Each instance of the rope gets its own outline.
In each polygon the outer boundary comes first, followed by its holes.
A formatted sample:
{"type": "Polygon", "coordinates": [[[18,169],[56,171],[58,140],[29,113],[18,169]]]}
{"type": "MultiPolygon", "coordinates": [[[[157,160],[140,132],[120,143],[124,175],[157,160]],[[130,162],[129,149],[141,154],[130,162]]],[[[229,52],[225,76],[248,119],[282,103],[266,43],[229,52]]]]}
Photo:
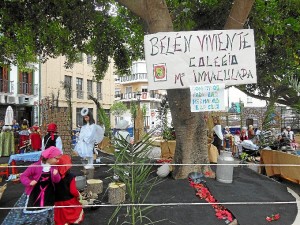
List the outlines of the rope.
{"type": "MultiPolygon", "coordinates": [[[[210,205],[218,204],[225,205],[268,205],[289,204],[300,204],[300,201],[283,201],[281,202],[224,202],[208,203],[210,202],[196,203],[192,202],[188,203],[181,203],[183,202],[175,203],[177,202],[171,203],[140,203],[134,204],[130,203],[126,204],[103,204],[83,205],[76,205],[56,206],[48,206],[42,207],[47,209],[56,208],[67,208],[82,207],[86,208],[95,207],[120,207],[137,206],[141,206],[145,207],[152,206],[189,206],[210,205]]],[[[0,210],[19,209],[25,209],[23,208],[32,209],[38,209],[41,207],[0,207],[0,210]]]]}
{"type": "MultiPolygon", "coordinates": [[[[167,163],[168,165],[173,166],[211,166],[215,165],[230,166],[247,166],[251,165],[264,166],[272,166],[285,167],[289,167],[294,166],[299,168],[300,164],[272,164],[248,163],[229,163],[221,164],[201,163],[167,163]]],[[[164,163],[116,163],[118,164],[110,163],[98,163],[92,165],[97,166],[117,166],[115,165],[122,166],[142,166],[140,165],[149,166],[160,166],[164,164],[164,163]]],[[[29,166],[20,165],[13,166],[9,165],[10,166],[0,166],[0,168],[26,168],[29,166]]],[[[82,164],[68,164],[64,165],[55,165],[56,167],[65,166],[70,165],[68,166],[76,167],[80,167],[85,166],[82,164]]],[[[42,165],[30,165],[30,166],[35,167],[39,167],[42,165]]]]}

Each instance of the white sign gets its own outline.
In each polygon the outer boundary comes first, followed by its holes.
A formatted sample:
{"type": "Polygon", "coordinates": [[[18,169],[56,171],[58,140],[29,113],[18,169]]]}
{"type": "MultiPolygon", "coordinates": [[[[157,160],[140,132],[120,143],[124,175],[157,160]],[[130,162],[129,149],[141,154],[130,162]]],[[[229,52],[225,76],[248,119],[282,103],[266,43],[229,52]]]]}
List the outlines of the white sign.
{"type": "Polygon", "coordinates": [[[163,32],[144,36],[145,56],[149,82],[147,88],[151,90],[164,89],[187,88],[192,85],[223,83],[227,85],[234,85],[256,83],[257,81],[256,70],[254,34],[252,29],[244,29],[240,30],[224,30],[202,31],[178,32],[163,32]]]}
{"type": "Polygon", "coordinates": [[[205,85],[200,85],[190,86],[191,98],[191,112],[195,112],[214,111],[218,111],[225,110],[224,99],[224,94],[225,84],[209,84],[205,85]]]}

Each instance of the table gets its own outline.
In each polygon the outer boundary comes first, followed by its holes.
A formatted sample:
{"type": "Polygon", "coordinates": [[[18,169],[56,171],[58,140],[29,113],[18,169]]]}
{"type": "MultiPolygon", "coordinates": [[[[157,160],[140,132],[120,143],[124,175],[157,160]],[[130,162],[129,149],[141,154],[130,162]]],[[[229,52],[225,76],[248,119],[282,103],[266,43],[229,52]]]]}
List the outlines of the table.
{"type": "MultiPolygon", "coordinates": [[[[299,165],[300,163],[300,157],[296,155],[291,154],[279,151],[269,150],[261,150],[260,157],[261,155],[261,163],[264,164],[292,164],[299,165]]],[[[284,178],[300,184],[300,167],[298,166],[265,166],[267,176],[270,176],[279,175],[284,178]]]]}
{"type": "Polygon", "coordinates": [[[12,168],[12,174],[16,174],[18,173],[16,167],[15,168],[16,162],[17,161],[22,161],[26,162],[27,161],[31,162],[35,162],[39,160],[41,156],[41,151],[35,151],[37,152],[32,152],[20,154],[15,154],[10,156],[8,164],[11,164],[12,168]]]}

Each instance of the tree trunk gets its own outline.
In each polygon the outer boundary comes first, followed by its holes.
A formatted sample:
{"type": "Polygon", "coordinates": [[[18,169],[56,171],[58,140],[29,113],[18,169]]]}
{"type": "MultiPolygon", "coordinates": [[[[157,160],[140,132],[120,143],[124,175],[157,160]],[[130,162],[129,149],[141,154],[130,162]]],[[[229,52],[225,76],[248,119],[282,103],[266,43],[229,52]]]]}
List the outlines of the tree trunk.
{"type": "MultiPolygon", "coordinates": [[[[176,136],[176,146],[174,162],[177,164],[191,164],[208,163],[208,157],[207,134],[206,126],[204,118],[204,113],[199,113],[191,112],[190,107],[190,93],[189,89],[173,89],[168,91],[168,98],[172,116],[173,123],[175,128],[176,136]]],[[[182,179],[187,177],[190,172],[200,172],[204,170],[200,165],[194,165],[186,166],[176,166],[172,176],[176,179],[182,179]]]]}
{"type": "MultiPolygon", "coordinates": [[[[206,124],[204,118],[204,113],[192,113],[190,110],[190,93],[189,89],[167,90],[169,103],[176,134],[176,149],[174,162],[182,164],[191,164],[208,163],[208,152],[207,141],[206,124]]],[[[169,11],[166,4],[165,0],[116,0],[121,4],[146,21],[149,33],[164,32],[169,32],[173,31],[173,25],[169,11]]],[[[228,20],[228,24],[226,23],[225,29],[242,29],[246,20],[253,4],[255,0],[235,0],[228,20]]],[[[206,167],[202,168],[196,165],[188,166],[181,165],[183,166],[176,166],[172,176],[177,179],[182,179],[186,178],[190,172],[198,172],[208,168],[206,167]]]]}

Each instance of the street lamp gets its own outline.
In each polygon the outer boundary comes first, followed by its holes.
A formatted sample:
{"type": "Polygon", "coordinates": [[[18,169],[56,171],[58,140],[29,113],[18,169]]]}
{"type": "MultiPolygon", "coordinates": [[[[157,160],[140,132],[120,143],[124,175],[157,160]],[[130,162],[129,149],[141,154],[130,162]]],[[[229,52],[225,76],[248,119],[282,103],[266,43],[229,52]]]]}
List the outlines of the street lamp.
{"type": "Polygon", "coordinates": [[[137,92],[136,95],[137,102],[138,102],[136,115],[135,120],[135,124],[134,141],[136,142],[140,141],[142,136],[143,130],[143,122],[144,124],[142,112],[140,106],[141,92],[137,92]]]}

